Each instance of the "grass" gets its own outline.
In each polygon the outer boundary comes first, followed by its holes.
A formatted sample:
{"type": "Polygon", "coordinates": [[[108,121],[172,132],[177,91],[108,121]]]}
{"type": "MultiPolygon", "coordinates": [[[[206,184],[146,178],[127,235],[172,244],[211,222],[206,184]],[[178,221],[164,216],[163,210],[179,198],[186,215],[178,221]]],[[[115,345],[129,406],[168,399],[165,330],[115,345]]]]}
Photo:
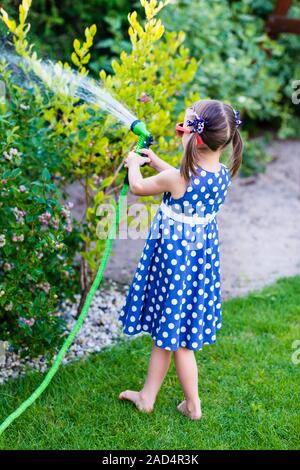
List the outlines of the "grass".
{"type": "MultiPolygon", "coordinates": [[[[129,341],[122,341],[112,348],[61,368],[46,391],[35,404],[7,429],[0,439],[0,449],[100,449],[104,450],[145,449],[165,450],[238,449],[299,449],[300,427],[299,408],[300,365],[292,362],[293,342],[300,339],[300,276],[282,278],[260,291],[251,292],[248,296],[229,300],[223,303],[223,328],[218,333],[217,344],[204,346],[203,351],[196,352],[199,369],[199,388],[202,401],[203,417],[201,421],[191,421],[176,410],[176,406],[183,397],[174,366],[173,360],[157,399],[154,411],[151,415],[140,413],[129,401],[122,402],[117,399],[119,392],[124,389],[140,389],[144,381],[151,349],[151,339],[148,334],[129,341]]],[[[31,372],[25,378],[10,381],[1,387],[0,411],[2,420],[28,396],[41,381],[43,374],[31,372]]]]}

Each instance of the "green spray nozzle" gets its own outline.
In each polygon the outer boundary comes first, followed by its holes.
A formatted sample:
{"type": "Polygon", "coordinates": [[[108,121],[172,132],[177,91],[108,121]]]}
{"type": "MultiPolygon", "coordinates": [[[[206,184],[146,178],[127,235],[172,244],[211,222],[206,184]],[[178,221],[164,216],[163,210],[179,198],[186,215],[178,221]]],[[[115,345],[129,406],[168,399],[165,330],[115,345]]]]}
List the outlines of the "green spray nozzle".
{"type": "Polygon", "coordinates": [[[139,150],[143,148],[148,148],[153,142],[153,138],[151,134],[147,129],[145,124],[141,121],[140,120],[137,120],[133,121],[130,127],[131,131],[138,136],[139,136],[139,140],[136,147],[136,153],[140,153],[139,150]]]}
{"type": "Polygon", "coordinates": [[[136,135],[141,136],[150,136],[150,132],[147,129],[145,123],[144,123],[140,120],[137,120],[133,121],[130,127],[130,128],[136,135]]]}
{"type": "MultiPolygon", "coordinates": [[[[140,150],[143,148],[149,148],[151,144],[152,146],[153,140],[153,138],[151,134],[147,129],[145,124],[140,120],[137,120],[133,121],[130,127],[131,131],[136,135],[140,137],[135,148],[135,152],[139,154],[140,154],[140,150]]],[[[129,184],[128,175],[128,171],[125,177],[124,183],[128,185],[129,184]]]]}

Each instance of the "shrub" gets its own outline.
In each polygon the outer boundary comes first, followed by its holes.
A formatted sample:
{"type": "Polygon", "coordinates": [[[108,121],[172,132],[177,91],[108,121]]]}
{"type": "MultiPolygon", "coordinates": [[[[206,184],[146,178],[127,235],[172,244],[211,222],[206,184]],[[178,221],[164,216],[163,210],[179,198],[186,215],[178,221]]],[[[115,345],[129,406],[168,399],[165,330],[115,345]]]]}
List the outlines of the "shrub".
{"type": "Polygon", "coordinates": [[[55,184],[56,180],[52,172],[59,164],[60,140],[51,138],[52,129],[46,125],[43,115],[45,111],[41,99],[33,90],[25,91],[12,80],[11,73],[3,63],[0,67],[0,74],[6,85],[5,96],[0,103],[0,296],[0,339],[9,341],[11,348],[19,350],[21,355],[29,355],[34,356],[46,352],[51,353],[61,344],[66,325],[59,308],[66,297],[74,301],[74,294],[79,291],[79,275],[75,259],[76,251],[80,243],[79,232],[71,216],[70,209],[64,202],[66,195],[61,193],[55,184]]]}
{"type": "MultiPolygon", "coordinates": [[[[135,143],[136,139],[110,115],[104,114],[98,106],[87,105],[76,98],[65,97],[61,92],[52,96],[47,106],[42,104],[42,115],[51,129],[51,138],[54,142],[58,141],[60,150],[60,160],[64,163],[63,174],[66,182],[78,181],[82,185],[86,204],[86,220],[81,223],[81,238],[84,244],[80,252],[83,260],[81,264],[82,296],[80,307],[96,275],[102,256],[105,241],[97,237],[97,223],[111,222],[106,214],[98,215],[97,210],[100,204],[108,203],[114,206],[124,179],[121,162],[128,151],[135,143]]],[[[164,154],[170,163],[176,164],[179,154],[178,140],[174,131],[174,121],[185,108],[184,99],[188,102],[199,99],[199,95],[186,93],[186,87],[193,78],[197,68],[197,62],[183,45],[185,34],[174,32],[164,34],[164,28],[161,22],[156,16],[166,3],[141,0],[146,16],[144,24],[140,24],[135,11],[128,16],[130,24],[129,32],[131,44],[130,53],[121,52],[119,60],[114,59],[111,64],[114,74],[107,74],[104,70],[100,70],[100,78],[106,89],[115,97],[131,109],[138,117],[146,122],[149,129],[158,140],[160,153],[164,154]],[[182,84],[178,90],[178,83],[182,84]]],[[[26,20],[31,2],[23,0],[21,11],[26,12],[19,16],[19,25],[13,22],[2,9],[2,18],[12,35],[17,52],[22,55],[30,55],[37,59],[27,39],[28,27],[26,20]]],[[[94,38],[97,30],[95,25],[85,28],[83,40],[73,40],[74,50],[71,57],[80,75],[87,76],[94,38]]],[[[144,171],[146,177],[154,170],[148,167],[144,171]]],[[[63,68],[70,69],[69,63],[60,64],[63,68]]],[[[43,97],[38,94],[39,98],[43,102],[43,97]]]]}
{"type": "MultiPolygon", "coordinates": [[[[249,140],[261,124],[270,123],[274,130],[278,131],[280,137],[298,136],[299,120],[294,117],[297,112],[291,101],[291,79],[300,76],[299,61],[294,61],[300,52],[300,44],[299,37],[295,35],[280,35],[277,41],[270,39],[264,30],[266,18],[275,5],[273,1],[244,1],[216,0],[209,2],[202,0],[182,0],[162,12],[162,19],[168,29],[176,30],[179,24],[186,33],[186,43],[192,54],[199,58],[199,69],[191,88],[198,91],[202,97],[216,98],[231,104],[240,110],[245,122],[243,136],[245,143],[244,157],[241,174],[248,175],[252,172],[263,171],[269,159],[259,139],[249,140]]],[[[294,5],[292,12],[294,16],[300,17],[299,6],[294,5]]]]}
{"type": "MultiPolygon", "coordinates": [[[[291,98],[293,90],[292,83],[295,80],[300,80],[300,39],[299,35],[287,34],[281,34],[278,39],[279,43],[283,46],[285,51],[280,60],[280,66],[278,72],[283,83],[284,105],[281,113],[282,123],[279,134],[280,138],[299,137],[300,121],[300,106],[292,103],[292,99],[291,98]]],[[[297,2],[293,2],[293,5],[289,13],[289,17],[300,18],[300,4],[299,0],[297,2]]]]}
{"type": "MultiPolygon", "coordinates": [[[[99,26],[95,40],[95,48],[98,52],[97,60],[92,60],[89,66],[97,73],[100,66],[112,74],[109,57],[119,55],[123,50],[130,52],[130,43],[126,37],[128,26],[127,13],[132,8],[138,8],[138,12],[143,12],[139,1],[121,0],[91,0],[84,2],[77,0],[67,0],[48,3],[44,0],[34,0],[31,10],[32,26],[31,37],[41,55],[55,60],[59,58],[64,61],[70,57],[73,50],[70,39],[78,36],[82,33],[82,28],[97,22],[99,26]]],[[[18,9],[19,0],[2,0],[1,5],[11,16],[18,9]]]]}
{"type": "MultiPolygon", "coordinates": [[[[300,43],[298,35],[281,34],[276,41],[271,41],[264,31],[265,21],[274,8],[275,0],[245,0],[241,1],[217,0],[210,2],[194,0],[178,0],[162,12],[162,19],[168,29],[174,30],[183,29],[187,34],[186,43],[193,54],[202,61],[195,87],[201,86],[198,92],[201,96],[208,96],[231,101],[237,100],[241,109],[246,111],[249,118],[260,123],[267,120],[279,131],[279,137],[297,136],[299,124],[299,107],[293,106],[291,99],[291,80],[299,77],[299,61],[294,59],[300,55],[300,43]],[[295,113],[298,119],[293,119],[295,113]]],[[[126,0],[113,0],[109,2],[94,0],[85,4],[75,0],[72,5],[67,1],[52,5],[50,10],[43,0],[35,0],[32,10],[33,26],[33,38],[43,55],[67,58],[71,53],[71,44],[67,38],[78,34],[81,29],[80,23],[84,21],[87,25],[99,19],[99,9],[103,23],[95,38],[95,47],[100,53],[100,57],[91,60],[89,67],[93,72],[97,73],[99,65],[109,73],[114,72],[107,58],[121,54],[121,50],[130,53],[130,44],[127,33],[126,13],[132,5],[141,13],[140,1],[130,2],[126,0]]],[[[300,18],[300,5],[298,0],[293,4],[289,15],[300,18]]],[[[14,11],[19,1],[14,0],[10,2],[4,2],[4,6],[14,11]]]]}
{"type": "Polygon", "coordinates": [[[281,98],[280,88],[282,84],[276,73],[277,65],[282,49],[275,41],[270,40],[263,31],[263,20],[250,14],[248,2],[229,2],[225,0],[216,0],[209,2],[202,0],[182,1],[164,11],[163,16],[166,26],[170,29],[176,29],[178,24],[182,24],[183,31],[191,33],[187,37],[187,44],[193,54],[200,57],[200,69],[194,82],[194,88],[198,90],[202,96],[214,97],[234,104],[240,111],[254,119],[269,119],[279,115],[280,111],[279,103],[281,98]],[[184,16],[185,21],[181,22],[184,16]]]}
{"type": "Polygon", "coordinates": [[[16,137],[17,128],[6,131],[7,137],[6,142],[1,141],[0,160],[0,320],[0,340],[8,340],[13,348],[21,351],[21,355],[34,355],[53,351],[61,342],[65,324],[59,311],[59,306],[62,300],[67,297],[73,298],[74,277],[78,277],[72,266],[73,251],[67,245],[72,229],[69,206],[61,205],[56,187],[50,182],[50,174],[45,167],[40,181],[30,181],[22,176],[22,165],[24,157],[16,147],[11,146],[11,140],[16,137]]]}

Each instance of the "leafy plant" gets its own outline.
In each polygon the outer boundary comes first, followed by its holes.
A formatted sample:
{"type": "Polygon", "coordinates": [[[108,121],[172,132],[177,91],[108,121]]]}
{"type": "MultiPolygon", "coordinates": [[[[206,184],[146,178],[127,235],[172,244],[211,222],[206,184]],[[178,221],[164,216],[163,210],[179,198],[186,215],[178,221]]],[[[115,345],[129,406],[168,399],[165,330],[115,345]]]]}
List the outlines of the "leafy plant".
{"type": "Polygon", "coordinates": [[[62,206],[56,186],[51,182],[51,176],[47,168],[43,169],[40,180],[30,181],[21,173],[25,157],[12,143],[18,141],[18,126],[3,131],[0,152],[0,319],[0,336],[2,340],[8,340],[13,348],[21,351],[21,355],[36,355],[53,351],[61,343],[65,324],[58,307],[64,298],[73,298],[77,274],[72,265],[75,250],[69,247],[74,237],[69,204],[62,206]]]}
{"type": "MultiPolygon", "coordinates": [[[[120,54],[122,50],[130,51],[130,44],[126,36],[128,27],[127,12],[132,8],[137,9],[141,14],[142,8],[139,1],[119,0],[91,0],[84,2],[77,0],[66,0],[62,1],[56,0],[34,0],[31,9],[32,26],[31,31],[31,39],[42,56],[56,60],[59,58],[64,61],[70,57],[73,50],[70,39],[81,35],[83,26],[85,27],[96,22],[99,26],[95,40],[95,48],[98,52],[98,57],[90,62],[89,67],[97,73],[100,65],[108,72],[112,72],[109,58],[120,54]]],[[[2,0],[1,5],[11,16],[18,9],[19,0],[2,0]]]]}
{"type": "Polygon", "coordinates": [[[193,85],[195,90],[199,90],[201,96],[220,99],[235,106],[244,114],[253,119],[258,118],[270,119],[280,114],[281,82],[274,71],[277,71],[277,63],[283,50],[276,42],[271,40],[263,31],[263,20],[250,14],[249,7],[249,2],[229,2],[225,0],[215,0],[209,3],[204,0],[179,2],[163,12],[163,19],[169,29],[176,29],[177,25],[185,18],[182,29],[193,34],[187,35],[187,44],[193,54],[200,59],[199,70],[193,85]]]}
{"type": "MultiPolygon", "coordinates": [[[[174,122],[184,110],[187,103],[199,98],[198,94],[187,93],[187,86],[193,79],[197,69],[197,62],[183,45],[185,34],[181,32],[164,32],[164,26],[156,16],[168,2],[140,0],[146,16],[144,24],[139,21],[135,11],[128,15],[131,49],[129,53],[121,52],[119,60],[112,60],[111,65],[114,73],[110,76],[103,68],[100,72],[100,81],[110,93],[134,112],[138,117],[146,122],[149,129],[158,140],[160,153],[171,163],[176,164],[179,156],[178,142],[174,132],[174,122]]],[[[85,245],[79,253],[82,257],[81,270],[81,283],[82,295],[79,311],[94,278],[103,253],[104,241],[97,236],[97,223],[109,220],[107,215],[98,216],[97,210],[100,205],[107,203],[115,207],[124,176],[121,165],[124,156],[134,144],[133,136],[110,115],[104,114],[98,106],[85,104],[78,99],[58,93],[52,96],[46,107],[42,106],[44,117],[52,131],[51,138],[59,143],[60,154],[65,182],[77,181],[81,184],[85,195],[86,211],[86,218],[81,224],[81,237],[85,245]],[[60,146],[63,141],[66,147],[60,146]]],[[[87,76],[94,38],[96,34],[96,26],[86,27],[84,41],[74,40],[73,45],[72,61],[77,68],[79,76],[87,76]]],[[[20,19],[20,27],[16,25],[2,9],[2,19],[12,34],[16,50],[21,54],[33,58],[38,71],[39,63],[37,55],[24,37],[18,33],[26,31],[25,21],[31,2],[24,0],[22,4],[27,13],[20,19]]],[[[145,176],[152,174],[152,168],[144,168],[145,176]]],[[[70,64],[66,63],[58,63],[65,69],[70,70],[70,64]]]]}
{"type": "MultiPolygon", "coordinates": [[[[75,261],[76,251],[80,245],[79,232],[71,215],[69,203],[64,203],[66,196],[57,189],[55,169],[62,166],[59,153],[63,145],[62,141],[51,138],[52,130],[44,119],[44,114],[48,109],[36,87],[25,90],[11,79],[12,70],[3,61],[0,67],[0,75],[5,84],[5,96],[0,103],[0,226],[0,339],[9,341],[10,347],[20,351],[20,355],[50,354],[61,344],[65,330],[65,324],[60,307],[64,298],[74,300],[74,294],[78,292],[79,276],[77,262],[75,261]]],[[[6,23],[16,32],[15,45],[21,53],[26,53],[23,31],[28,29],[25,24],[26,12],[23,6],[20,10],[21,28],[5,16],[6,23]]]]}

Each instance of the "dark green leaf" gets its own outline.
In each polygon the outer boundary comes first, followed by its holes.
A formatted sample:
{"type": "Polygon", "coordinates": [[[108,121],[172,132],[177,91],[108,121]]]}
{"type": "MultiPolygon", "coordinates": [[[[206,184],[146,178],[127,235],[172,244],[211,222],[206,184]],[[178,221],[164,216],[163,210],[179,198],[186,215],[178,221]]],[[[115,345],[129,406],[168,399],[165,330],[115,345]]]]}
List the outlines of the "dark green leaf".
{"type": "Polygon", "coordinates": [[[48,169],[46,168],[44,168],[42,174],[42,180],[45,181],[49,181],[51,179],[51,175],[48,169]]]}

